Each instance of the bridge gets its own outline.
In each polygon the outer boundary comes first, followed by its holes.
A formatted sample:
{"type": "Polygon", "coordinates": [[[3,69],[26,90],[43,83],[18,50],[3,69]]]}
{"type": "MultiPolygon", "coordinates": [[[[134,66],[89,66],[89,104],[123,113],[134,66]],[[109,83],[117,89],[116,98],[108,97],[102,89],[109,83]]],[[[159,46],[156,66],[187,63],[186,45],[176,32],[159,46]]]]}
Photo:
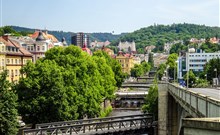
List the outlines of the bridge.
{"type": "Polygon", "coordinates": [[[127,87],[134,88],[150,88],[151,84],[152,83],[149,84],[145,83],[141,82],[143,83],[139,82],[130,82],[126,83],[123,83],[121,87],[123,88],[127,87]]]}
{"type": "Polygon", "coordinates": [[[196,135],[197,134],[212,134],[212,129],[218,129],[219,132],[213,131],[220,135],[220,124],[216,123],[212,120],[212,124],[210,124],[210,120],[205,122],[204,123],[204,119],[212,119],[216,117],[220,117],[220,101],[218,97],[220,98],[220,91],[206,88],[202,89],[191,89],[181,88],[176,85],[168,83],[160,83],[158,86],[159,96],[158,107],[159,111],[158,122],[158,129],[159,135],[163,135],[168,133],[172,135],[184,134],[189,133],[196,135]],[[200,128],[198,128],[198,125],[192,126],[192,124],[189,124],[190,122],[200,124],[200,128]]]}
{"type": "Polygon", "coordinates": [[[140,107],[144,104],[144,100],[146,96],[149,93],[146,91],[130,91],[126,92],[117,92],[115,93],[116,97],[116,98],[113,103],[114,104],[112,104],[114,108],[119,108],[136,109],[140,109],[140,107]]]}
{"type": "Polygon", "coordinates": [[[148,131],[149,134],[152,134],[153,130],[152,127],[153,119],[153,115],[151,114],[142,114],[138,115],[120,116],[114,117],[98,118],[83,120],[66,121],[60,122],[46,123],[38,124],[36,125],[36,129],[31,129],[25,130],[23,131],[23,135],[64,135],[85,134],[104,134],[122,132],[133,132],[138,130],[143,131],[148,131]]]}

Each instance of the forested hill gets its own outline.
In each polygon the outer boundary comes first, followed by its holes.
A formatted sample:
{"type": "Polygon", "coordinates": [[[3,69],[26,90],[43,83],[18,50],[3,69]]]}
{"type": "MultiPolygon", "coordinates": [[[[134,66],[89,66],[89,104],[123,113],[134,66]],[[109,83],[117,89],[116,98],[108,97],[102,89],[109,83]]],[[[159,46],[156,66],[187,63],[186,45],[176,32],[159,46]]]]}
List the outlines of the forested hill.
{"type": "MultiPolygon", "coordinates": [[[[118,34],[118,35],[110,33],[87,33],[89,36],[90,37],[90,41],[94,41],[95,40],[100,41],[104,41],[108,40],[111,41],[118,40],[121,36],[126,34],[127,33],[118,34]]],[[[65,37],[65,38],[70,45],[71,40],[71,36],[75,33],[74,32],[70,32],[58,31],[52,31],[48,30],[48,34],[49,33],[53,35],[54,35],[60,42],[62,38],[65,37]]],[[[11,26],[13,29],[19,32],[25,32],[32,33],[36,30],[34,29],[28,28],[16,26],[11,26]]]]}
{"type": "Polygon", "coordinates": [[[156,47],[153,51],[158,52],[163,51],[163,47],[164,43],[169,42],[171,42],[175,40],[183,40],[185,41],[190,39],[191,38],[205,38],[209,37],[220,36],[220,28],[218,27],[211,27],[203,25],[189,24],[183,23],[185,24],[160,25],[158,25],[150,26],[145,28],[141,28],[141,29],[125,35],[120,38],[116,41],[111,44],[113,45],[117,45],[119,41],[133,41],[133,39],[136,43],[136,47],[139,53],[143,53],[144,49],[145,46],[154,45],[156,45],[156,47]]]}

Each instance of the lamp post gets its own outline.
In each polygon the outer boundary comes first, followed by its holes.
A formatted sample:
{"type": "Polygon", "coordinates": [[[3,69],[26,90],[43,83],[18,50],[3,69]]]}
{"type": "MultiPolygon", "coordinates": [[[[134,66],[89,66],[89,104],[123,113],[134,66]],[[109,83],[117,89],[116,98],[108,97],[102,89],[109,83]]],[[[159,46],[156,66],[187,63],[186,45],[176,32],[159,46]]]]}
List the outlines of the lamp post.
{"type": "Polygon", "coordinates": [[[188,91],[189,79],[189,45],[187,46],[188,48],[187,53],[186,57],[187,55],[187,89],[188,91]]]}
{"type": "Polygon", "coordinates": [[[214,69],[214,70],[216,74],[215,78],[217,78],[217,68],[214,69]]]}
{"type": "Polygon", "coordinates": [[[207,74],[205,74],[205,77],[207,81],[207,74]]]}
{"type": "Polygon", "coordinates": [[[217,79],[217,68],[214,69],[215,73],[215,80],[214,78],[215,82],[215,86],[217,87],[217,82],[218,84],[217,79]]]}
{"type": "Polygon", "coordinates": [[[169,82],[169,64],[166,69],[166,74],[167,82],[169,82]]]}
{"type": "Polygon", "coordinates": [[[174,67],[174,84],[176,81],[176,63],[178,63],[178,59],[176,62],[175,60],[174,67]]]}

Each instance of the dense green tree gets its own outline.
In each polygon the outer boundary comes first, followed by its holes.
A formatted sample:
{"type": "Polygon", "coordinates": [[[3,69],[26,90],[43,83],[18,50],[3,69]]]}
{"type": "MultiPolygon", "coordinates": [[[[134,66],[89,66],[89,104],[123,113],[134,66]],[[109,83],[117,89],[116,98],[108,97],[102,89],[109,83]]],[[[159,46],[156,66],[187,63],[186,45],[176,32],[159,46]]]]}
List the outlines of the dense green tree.
{"type": "Polygon", "coordinates": [[[158,79],[161,80],[163,76],[166,69],[166,65],[164,64],[160,64],[157,70],[158,79]]]}
{"type": "Polygon", "coordinates": [[[168,67],[168,71],[169,77],[174,78],[174,73],[176,78],[177,74],[177,61],[176,63],[178,56],[176,53],[174,53],[169,55],[167,60],[166,65],[168,65],[169,69],[168,67]]]}
{"type": "Polygon", "coordinates": [[[196,84],[196,77],[192,70],[190,70],[189,73],[187,73],[184,75],[184,79],[187,85],[187,74],[188,74],[189,82],[188,80],[189,84],[188,86],[191,88],[195,86],[194,84],[196,84]]]}
{"type": "Polygon", "coordinates": [[[145,102],[143,106],[142,107],[143,112],[146,113],[150,113],[154,114],[156,121],[158,118],[158,85],[156,80],[155,80],[153,85],[151,85],[148,91],[148,93],[145,99],[145,102]]]}
{"type": "Polygon", "coordinates": [[[131,67],[131,71],[129,72],[131,72],[131,76],[134,77],[139,77],[144,74],[144,71],[142,65],[138,65],[136,63],[132,69],[131,67]]]}
{"type": "Polygon", "coordinates": [[[6,80],[7,73],[5,71],[0,74],[0,134],[3,135],[16,135],[18,130],[17,128],[18,126],[18,121],[17,115],[18,117],[16,106],[17,108],[17,96],[13,90],[11,88],[12,85],[6,80]]]}
{"type": "Polygon", "coordinates": [[[48,122],[81,118],[85,116],[90,117],[88,118],[99,116],[101,111],[101,104],[105,98],[109,98],[113,97],[115,86],[114,73],[111,68],[108,64],[108,60],[104,57],[94,56],[92,57],[86,53],[82,51],[79,47],[74,46],[70,46],[65,48],[59,48],[59,47],[50,49],[46,54],[44,59],[37,61],[36,64],[29,63],[22,69],[22,73],[26,75],[26,77],[21,79],[16,87],[19,97],[19,112],[23,115],[25,122],[37,123],[48,122]]]}
{"type": "Polygon", "coordinates": [[[218,58],[214,59],[212,59],[208,62],[206,63],[204,71],[205,76],[206,75],[208,76],[206,76],[208,81],[212,82],[212,79],[215,78],[216,78],[216,75],[219,79],[220,69],[220,59],[218,58]]]}
{"type": "Polygon", "coordinates": [[[145,61],[141,62],[141,63],[143,70],[144,74],[145,74],[150,71],[151,67],[151,65],[145,61]]]}
{"type": "Polygon", "coordinates": [[[149,53],[148,58],[148,62],[150,65],[152,69],[154,66],[153,53],[149,53]]]}
{"type": "MultiPolygon", "coordinates": [[[[142,28],[133,32],[120,37],[117,41],[112,43],[112,45],[117,46],[120,41],[130,41],[130,42],[134,40],[136,44],[136,46],[138,53],[142,52],[142,49],[150,45],[154,45],[157,47],[152,51],[156,52],[160,52],[163,51],[163,47],[164,43],[171,42],[178,40],[182,40],[185,42],[184,44],[186,47],[186,41],[191,38],[195,38],[199,39],[209,37],[215,37],[216,35],[220,35],[220,28],[218,27],[211,27],[203,25],[189,24],[185,23],[183,24],[161,25],[157,25],[151,26],[144,28],[142,28]]],[[[187,48],[183,47],[184,51],[187,48]]],[[[175,51],[171,50],[173,54],[173,52],[175,51]]]]}
{"type": "Polygon", "coordinates": [[[12,27],[8,26],[3,26],[5,27],[0,27],[0,36],[3,36],[5,34],[11,34],[15,36],[21,36],[22,34],[14,30],[12,27]]]}
{"type": "Polygon", "coordinates": [[[144,61],[145,62],[141,62],[141,64],[137,65],[138,64],[134,65],[133,69],[132,67],[130,73],[132,77],[138,77],[142,76],[148,72],[149,72],[151,68],[150,64],[144,61]]]}
{"type": "Polygon", "coordinates": [[[121,87],[122,83],[123,83],[126,76],[126,74],[122,72],[122,68],[120,63],[116,60],[111,58],[106,52],[98,50],[99,51],[94,52],[93,55],[94,56],[105,57],[106,61],[109,66],[111,66],[112,70],[114,73],[114,77],[116,81],[116,85],[117,87],[121,87]]]}
{"type": "Polygon", "coordinates": [[[116,81],[114,77],[114,73],[111,67],[111,66],[108,65],[106,61],[105,57],[103,57],[93,56],[94,61],[97,63],[97,66],[100,74],[102,75],[99,81],[100,81],[101,85],[103,86],[105,91],[104,90],[103,97],[105,97],[111,99],[114,94],[114,92],[116,88],[116,81]]]}

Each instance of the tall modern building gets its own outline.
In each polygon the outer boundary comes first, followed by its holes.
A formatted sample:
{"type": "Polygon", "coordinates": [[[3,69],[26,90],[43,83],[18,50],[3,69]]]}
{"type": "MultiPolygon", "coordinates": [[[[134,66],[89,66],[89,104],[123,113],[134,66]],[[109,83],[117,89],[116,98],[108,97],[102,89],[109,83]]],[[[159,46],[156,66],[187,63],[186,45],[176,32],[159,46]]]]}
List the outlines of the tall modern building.
{"type": "Polygon", "coordinates": [[[187,71],[191,70],[196,73],[197,72],[202,72],[204,69],[205,64],[210,60],[214,58],[220,58],[220,52],[209,53],[205,53],[205,52],[201,50],[197,50],[197,53],[195,49],[190,49],[189,52],[188,52],[183,55],[179,57],[178,58],[178,65],[177,72],[178,80],[183,80],[184,73],[185,75],[187,71]]]}
{"type": "Polygon", "coordinates": [[[89,37],[85,34],[81,32],[79,33],[78,33],[72,36],[71,39],[71,44],[78,46],[82,48],[85,46],[88,46],[89,44],[89,37]]]}

